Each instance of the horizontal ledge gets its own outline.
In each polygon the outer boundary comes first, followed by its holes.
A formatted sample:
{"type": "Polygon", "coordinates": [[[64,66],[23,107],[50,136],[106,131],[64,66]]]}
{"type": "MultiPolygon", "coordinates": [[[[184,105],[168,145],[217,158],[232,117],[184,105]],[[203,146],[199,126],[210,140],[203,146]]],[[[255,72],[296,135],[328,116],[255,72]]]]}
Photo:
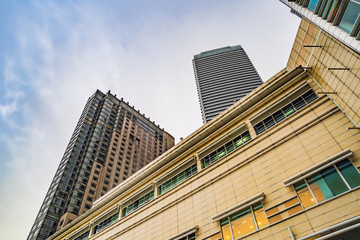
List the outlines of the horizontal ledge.
{"type": "Polygon", "coordinates": [[[359,131],[360,127],[347,127],[347,130],[354,129],[358,129],[359,131]]]}
{"type": "Polygon", "coordinates": [[[140,197],[141,197],[149,192],[149,191],[154,190],[154,183],[151,183],[149,184],[132,194],[127,198],[122,201],[121,200],[120,206],[122,207],[126,206],[131,203],[136,199],[140,197]]]}
{"type": "MultiPolygon", "coordinates": [[[[312,233],[306,236],[300,238],[297,240],[305,240],[310,239],[316,237],[320,235],[338,232],[345,229],[348,229],[348,226],[353,226],[359,223],[360,221],[360,216],[359,216],[352,218],[339,223],[323,229],[312,233]]],[[[315,239],[324,239],[320,237],[315,239]]],[[[329,237],[328,235],[327,237],[329,237]]]]}
{"type": "Polygon", "coordinates": [[[352,152],[348,149],[345,150],[325,160],[298,174],[288,179],[287,179],[283,182],[286,187],[290,186],[297,182],[306,178],[321,170],[326,168],[346,158],[352,155],[352,152]]]}
{"type": "Polygon", "coordinates": [[[317,48],[315,47],[320,48],[323,46],[319,45],[303,45],[303,47],[314,47],[317,48]]]}
{"type": "Polygon", "coordinates": [[[178,240],[182,238],[186,237],[191,234],[197,232],[197,231],[199,227],[197,225],[195,226],[190,228],[172,237],[165,239],[168,240],[178,240]]]}
{"type": "Polygon", "coordinates": [[[154,180],[154,182],[157,186],[162,184],[163,183],[167,180],[169,179],[169,177],[179,172],[189,166],[196,163],[196,160],[194,156],[192,156],[188,158],[187,159],[176,166],[171,170],[167,172],[163,175],[154,180]]]}
{"type": "Polygon", "coordinates": [[[329,70],[342,70],[346,71],[351,70],[347,67],[340,68],[336,67],[330,67],[326,69],[329,70]]]}
{"type": "Polygon", "coordinates": [[[235,206],[228,209],[212,217],[213,221],[214,222],[219,220],[232,214],[236,212],[252,205],[263,200],[265,198],[265,194],[264,193],[260,193],[240,203],[235,206]]]}
{"type": "Polygon", "coordinates": [[[317,92],[317,94],[337,94],[337,92],[335,91],[333,92],[317,92]]]}

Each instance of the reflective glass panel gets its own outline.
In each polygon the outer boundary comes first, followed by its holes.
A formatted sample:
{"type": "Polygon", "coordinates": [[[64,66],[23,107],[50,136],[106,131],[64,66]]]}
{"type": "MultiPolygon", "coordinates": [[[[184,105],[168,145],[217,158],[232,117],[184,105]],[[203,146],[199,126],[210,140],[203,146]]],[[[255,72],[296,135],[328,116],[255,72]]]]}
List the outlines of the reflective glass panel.
{"type": "Polygon", "coordinates": [[[307,103],[308,104],[312,102],[313,101],[319,97],[313,92],[315,91],[311,90],[307,92],[303,95],[302,96],[307,103]]]}
{"type": "Polygon", "coordinates": [[[314,12],[316,8],[316,6],[319,1],[320,0],[310,0],[309,4],[308,5],[308,9],[314,12]]]}
{"type": "Polygon", "coordinates": [[[221,147],[217,150],[218,159],[219,158],[220,158],[224,156],[225,155],[226,155],[225,147],[223,146],[221,147]]]}
{"type": "Polygon", "coordinates": [[[249,132],[248,131],[243,134],[242,135],[243,143],[247,142],[247,141],[251,140],[251,137],[249,132]]]}
{"type": "Polygon", "coordinates": [[[327,185],[325,181],[319,173],[314,175],[310,178],[308,180],[309,185],[316,198],[318,202],[321,202],[334,196],[331,191],[329,187],[327,185]]]}
{"type": "Polygon", "coordinates": [[[222,225],[221,227],[223,238],[224,240],[231,239],[232,239],[232,237],[230,227],[228,221],[226,225],[222,225]]]}
{"type": "Polygon", "coordinates": [[[313,196],[307,186],[305,182],[303,180],[298,183],[294,184],[294,187],[297,193],[304,208],[307,208],[315,204],[316,204],[316,202],[313,196]]]}
{"type": "Polygon", "coordinates": [[[256,221],[256,223],[259,229],[263,227],[268,225],[268,223],[263,207],[261,203],[259,203],[254,205],[253,204],[253,209],[256,221]]]}
{"type": "Polygon", "coordinates": [[[358,1],[351,0],[348,4],[348,6],[347,6],[343,16],[339,24],[339,27],[345,31],[349,33],[351,32],[356,20],[359,15],[360,11],[360,2],[358,1]]]}
{"type": "Polygon", "coordinates": [[[343,176],[346,180],[352,189],[360,185],[360,175],[358,171],[348,159],[346,159],[337,163],[336,165],[340,171],[343,176]]]}
{"type": "Polygon", "coordinates": [[[348,188],[334,167],[329,167],[329,168],[322,170],[320,173],[324,179],[330,189],[335,196],[340,194],[348,190],[348,188]]]}
{"type": "Polygon", "coordinates": [[[327,1],[323,14],[322,12],[322,17],[326,19],[327,19],[331,10],[333,5],[334,5],[334,0],[328,0],[328,3],[327,1]]]}
{"type": "Polygon", "coordinates": [[[335,0],[334,3],[332,6],[332,7],[329,12],[328,17],[329,18],[327,18],[329,22],[333,22],[339,10],[339,7],[343,0],[339,0],[335,5],[335,0]]]}
{"type": "Polygon", "coordinates": [[[235,239],[239,237],[249,233],[255,231],[256,229],[250,208],[233,215],[230,217],[231,221],[231,224],[234,236],[235,239]]]}
{"type": "Polygon", "coordinates": [[[234,149],[234,145],[232,141],[231,141],[229,142],[225,145],[225,146],[227,153],[229,153],[233,151],[234,149]]]}
{"type": "Polygon", "coordinates": [[[209,165],[210,165],[210,161],[209,156],[205,156],[203,159],[203,167],[205,167],[209,165]]]}
{"type": "Polygon", "coordinates": [[[242,145],[243,143],[242,137],[240,136],[234,139],[234,143],[236,148],[242,145]]]}
{"type": "Polygon", "coordinates": [[[284,118],[285,120],[285,117],[282,111],[283,110],[278,110],[280,111],[275,112],[273,115],[274,118],[277,123],[283,120],[284,118]]]}
{"type": "Polygon", "coordinates": [[[275,125],[275,122],[273,118],[271,117],[273,116],[270,116],[263,120],[264,123],[266,128],[268,129],[275,125]]]}
{"type": "Polygon", "coordinates": [[[218,160],[218,156],[216,152],[214,152],[210,154],[210,159],[211,163],[216,162],[214,161],[218,160]]]}
{"type": "Polygon", "coordinates": [[[294,113],[295,111],[294,107],[290,104],[289,104],[283,108],[282,109],[284,113],[285,117],[287,117],[294,113]]]}
{"type": "Polygon", "coordinates": [[[300,97],[296,99],[293,101],[293,104],[297,111],[298,110],[299,110],[305,106],[306,104],[302,97],[300,97]]]}
{"type": "Polygon", "coordinates": [[[254,127],[257,134],[259,134],[265,131],[265,127],[263,123],[264,122],[259,122],[261,123],[256,124],[254,127]]]}

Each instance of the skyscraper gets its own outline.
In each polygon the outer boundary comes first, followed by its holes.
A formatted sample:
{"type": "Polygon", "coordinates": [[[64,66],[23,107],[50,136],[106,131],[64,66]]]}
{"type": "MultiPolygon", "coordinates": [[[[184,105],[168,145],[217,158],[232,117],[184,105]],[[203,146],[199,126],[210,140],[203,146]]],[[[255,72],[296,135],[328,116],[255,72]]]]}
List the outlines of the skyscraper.
{"type": "Polygon", "coordinates": [[[232,105],[257,87],[262,84],[262,80],[242,47],[238,45],[239,46],[226,47],[203,52],[200,54],[194,56],[193,63],[198,94],[200,103],[203,122],[206,123],[232,105]]]}
{"type": "Polygon", "coordinates": [[[109,92],[105,94],[97,90],[88,100],[79,120],[55,175],[28,237],[27,240],[40,239],[45,239],[89,209],[94,201],[151,161],[174,145],[174,138],[169,134],[121,99],[117,98],[109,92]]]}

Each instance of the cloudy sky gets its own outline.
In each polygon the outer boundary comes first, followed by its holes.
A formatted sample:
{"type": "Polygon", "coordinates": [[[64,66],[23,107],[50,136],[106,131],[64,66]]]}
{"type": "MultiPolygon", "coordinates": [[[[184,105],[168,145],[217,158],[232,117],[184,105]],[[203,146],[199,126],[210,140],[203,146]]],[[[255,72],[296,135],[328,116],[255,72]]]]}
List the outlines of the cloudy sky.
{"type": "Polygon", "coordinates": [[[180,137],[185,137],[202,125],[200,112],[192,66],[192,57],[200,52],[225,46],[242,45],[264,81],[285,67],[300,19],[290,13],[289,9],[277,0],[228,0],[224,1],[206,0],[127,0],[76,0],[47,1],[39,0],[3,0],[0,4],[0,208],[0,231],[3,239],[25,239],[30,229],[87,99],[98,89],[104,92],[109,91],[123,98],[172,134],[178,143],[180,137]]]}

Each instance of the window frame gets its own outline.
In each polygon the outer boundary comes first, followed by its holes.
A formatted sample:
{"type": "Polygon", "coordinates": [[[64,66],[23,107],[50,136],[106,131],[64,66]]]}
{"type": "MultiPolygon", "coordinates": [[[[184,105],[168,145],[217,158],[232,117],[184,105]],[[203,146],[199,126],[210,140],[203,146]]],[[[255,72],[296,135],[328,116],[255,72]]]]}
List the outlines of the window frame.
{"type": "Polygon", "coordinates": [[[91,229],[90,224],[86,224],[86,225],[82,227],[69,236],[67,239],[72,240],[77,239],[75,238],[79,237],[86,232],[89,231],[88,239],[89,237],[90,239],[91,233],[91,229]]]}
{"type": "Polygon", "coordinates": [[[260,193],[236,205],[217,214],[212,217],[213,222],[220,221],[220,220],[246,208],[252,205],[262,201],[265,199],[265,195],[264,193],[260,193]]]}
{"type": "MultiPolygon", "coordinates": [[[[207,146],[196,153],[199,158],[201,165],[201,169],[204,169],[208,167],[219,160],[220,159],[230,154],[240,147],[252,140],[252,138],[250,132],[245,123],[242,123],[221,137],[217,140],[207,146]],[[204,160],[206,157],[211,158],[211,155],[215,152],[223,147],[224,149],[224,154],[219,157],[218,155],[217,159],[213,161],[210,160],[210,164],[206,165],[204,160]],[[248,135],[249,137],[246,141],[242,142],[239,146],[236,146],[235,139],[239,138],[240,137],[245,137],[242,135],[248,135]],[[226,150],[226,147],[231,141],[232,143],[233,147],[229,153],[227,148],[226,150]]],[[[217,155],[216,153],[214,154],[217,155]]]]}
{"type": "MultiPolygon", "coordinates": [[[[95,227],[108,218],[116,214],[119,214],[118,217],[117,221],[121,220],[120,219],[121,214],[120,213],[120,205],[118,204],[111,208],[107,211],[102,214],[93,221],[92,220],[90,232],[89,236],[92,236],[97,234],[112,225],[111,223],[109,226],[108,226],[99,231],[100,232],[95,233],[95,227]]],[[[114,224],[116,222],[115,220],[114,224]]]]}
{"type": "Polygon", "coordinates": [[[121,202],[120,207],[121,205],[120,218],[123,218],[131,214],[141,208],[155,199],[155,188],[154,183],[150,183],[150,184],[144,187],[123,201],[121,202]],[[123,210],[131,204],[148,194],[153,191],[154,192],[153,195],[153,199],[150,200],[141,206],[140,206],[134,210],[132,212],[125,215],[123,215],[123,210]]]}
{"type": "Polygon", "coordinates": [[[191,178],[199,172],[199,170],[197,166],[197,162],[194,156],[191,156],[191,157],[182,162],[169,171],[168,171],[163,175],[156,179],[155,180],[154,182],[156,187],[156,196],[160,196],[166,193],[179,185],[184,182],[191,178]],[[169,180],[176,176],[180,173],[193,165],[196,165],[197,169],[197,173],[194,174],[187,178],[183,181],[176,185],[170,189],[163,193],[159,191],[159,188],[165,183],[169,180]]]}
{"type": "Polygon", "coordinates": [[[358,183],[352,187],[351,183],[347,180],[350,177],[355,175],[348,175],[341,171],[348,168],[341,168],[345,166],[355,170],[358,174],[358,180],[360,176],[360,171],[349,158],[353,153],[348,149],[327,159],[304,171],[284,181],[285,187],[291,186],[299,199],[304,210],[305,210],[326,202],[360,187],[360,184],[358,183]],[[304,205],[305,202],[309,201],[308,197],[303,199],[306,201],[302,200],[300,192],[302,191],[306,191],[311,194],[310,198],[314,203],[304,205]],[[297,184],[303,184],[300,188],[296,190],[297,184]],[[345,165],[339,165],[341,161],[346,161],[345,165]],[[327,169],[330,173],[320,173],[327,169]],[[329,176],[332,181],[326,180],[329,176]],[[336,179],[336,183],[332,182],[336,179]],[[312,180],[312,183],[308,182],[312,180]],[[326,175],[331,173],[331,175],[326,175]]]}
{"type": "Polygon", "coordinates": [[[236,239],[241,238],[247,235],[257,231],[269,225],[268,219],[265,213],[265,209],[263,204],[262,203],[265,197],[264,193],[260,193],[240,203],[235,206],[220,213],[212,217],[213,221],[213,222],[218,221],[219,221],[220,227],[220,231],[222,238],[223,239],[224,239],[222,227],[225,226],[228,226],[231,234],[232,239],[236,239]],[[233,227],[232,223],[240,219],[245,216],[249,216],[247,215],[251,216],[255,228],[254,231],[249,232],[235,238],[233,231],[233,227]],[[256,211],[253,206],[257,204],[261,205],[264,216],[266,218],[267,224],[263,226],[258,226],[256,211]],[[241,215],[243,211],[247,211],[247,208],[249,212],[242,216],[234,220],[231,219],[232,215],[236,214],[240,214],[241,215]],[[228,222],[224,225],[220,224],[223,221],[228,222]]]}
{"type": "Polygon", "coordinates": [[[312,175],[330,166],[334,165],[344,159],[350,157],[353,153],[348,149],[345,150],[333,156],[328,158],[321,162],[297,174],[283,181],[285,187],[288,187],[293,185],[298,182],[299,182],[312,175]]]}
{"type": "Polygon", "coordinates": [[[179,240],[183,238],[188,237],[190,235],[195,233],[195,237],[196,235],[197,230],[198,232],[199,226],[197,225],[193,227],[192,227],[181,232],[177,234],[176,235],[166,239],[167,240],[179,240]]]}
{"type": "Polygon", "coordinates": [[[320,98],[317,94],[315,90],[308,84],[305,82],[300,85],[284,96],[263,110],[259,113],[249,119],[251,124],[255,130],[256,136],[258,136],[277,125],[298,112],[301,111],[313,103],[320,98]],[[316,97],[310,101],[303,96],[311,91],[314,93],[316,97]],[[295,101],[301,99],[305,104],[299,108],[295,105],[295,101]],[[265,125],[265,120],[271,118],[274,124],[269,127],[265,125]],[[281,112],[282,116],[278,122],[274,115],[281,112]],[[257,126],[262,125],[262,131],[258,132],[257,126]],[[287,107],[290,111],[287,113],[283,110],[287,107]]]}
{"type": "Polygon", "coordinates": [[[242,132],[248,131],[247,126],[245,123],[241,123],[241,124],[237,126],[233,129],[228,132],[213,142],[209,144],[205,147],[197,152],[197,154],[199,157],[199,159],[203,158],[203,157],[211,152],[215,149],[216,149],[225,144],[230,140],[237,137],[239,132],[244,133],[242,132]]]}

